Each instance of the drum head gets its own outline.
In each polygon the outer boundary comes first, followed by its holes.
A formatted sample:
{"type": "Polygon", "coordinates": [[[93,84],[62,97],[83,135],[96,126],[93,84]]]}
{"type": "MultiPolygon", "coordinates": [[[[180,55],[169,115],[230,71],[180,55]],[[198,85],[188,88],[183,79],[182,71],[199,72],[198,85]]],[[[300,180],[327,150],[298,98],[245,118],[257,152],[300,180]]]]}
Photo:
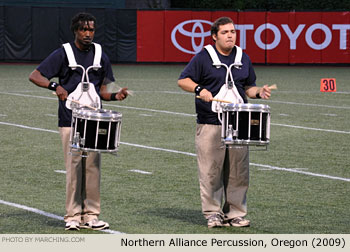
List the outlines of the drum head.
{"type": "Polygon", "coordinates": [[[122,117],[122,114],[118,112],[110,110],[102,109],[94,110],[86,108],[80,108],[82,109],[77,109],[73,110],[73,117],[90,120],[99,121],[110,121],[114,122],[121,121],[122,117]]]}
{"type": "Polygon", "coordinates": [[[270,108],[268,105],[260,104],[254,104],[246,103],[238,104],[230,103],[232,104],[227,104],[223,105],[223,111],[247,111],[266,112],[270,112],[270,108]]]}

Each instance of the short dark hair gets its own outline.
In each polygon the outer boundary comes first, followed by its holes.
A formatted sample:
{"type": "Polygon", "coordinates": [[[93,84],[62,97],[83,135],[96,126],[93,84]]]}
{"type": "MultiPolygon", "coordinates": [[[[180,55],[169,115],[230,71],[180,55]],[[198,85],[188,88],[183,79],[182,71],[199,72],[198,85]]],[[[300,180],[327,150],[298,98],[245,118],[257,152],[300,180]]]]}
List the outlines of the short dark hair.
{"type": "Polygon", "coordinates": [[[234,25],[234,23],[232,19],[228,17],[221,17],[217,19],[216,19],[212,25],[211,28],[211,35],[217,35],[219,28],[219,26],[224,25],[231,23],[234,25]]]}
{"type": "Polygon", "coordinates": [[[78,13],[72,18],[71,23],[71,27],[70,27],[72,32],[75,33],[85,22],[92,21],[96,24],[96,19],[92,14],[88,13],[78,13]]]}

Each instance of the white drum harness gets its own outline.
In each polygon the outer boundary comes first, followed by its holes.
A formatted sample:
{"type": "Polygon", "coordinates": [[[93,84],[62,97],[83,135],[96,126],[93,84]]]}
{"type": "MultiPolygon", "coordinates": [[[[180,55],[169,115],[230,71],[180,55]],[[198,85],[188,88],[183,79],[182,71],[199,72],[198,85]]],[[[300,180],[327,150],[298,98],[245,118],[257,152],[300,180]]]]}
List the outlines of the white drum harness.
{"type": "MultiPolygon", "coordinates": [[[[223,66],[227,69],[225,80],[225,82],[220,89],[219,93],[214,97],[215,99],[231,101],[233,103],[244,103],[243,99],[239,93],[234,83],[231,69],[234,67],[241,70],[242,65],[241,61],[242,57],[242,49],[236,45],[236,54],[234,63],[228,66],[220,61],[218,56],[215,50],[212,45],[206,45],[205,48],[209,54],[213,62],[213,66],[217,68],[223,66]]],[[[218,113],[222,113],[222,109],[221,102],[216,101],[212,101],[212,111],[218,113]]]]}
{"type": "Polygon", "coordinates": [[[102,67],[100,65],[102,54],[102,49],[100,44],[94,43],[95,49],[95,53],[94,58],[93,65],[88,67],[86,70],[83,66],[77,64],[72,48],[69,42],[62,45],[67,55],[69,66],[74,71],[77,67],[83,70],[82,78],[76,89],[71,93],[69,95],[66,101],[66,107],[71,110],[74,108],[81,108],[78,104],[71,101],[76,101],[80,104],[88,105],[98,109],[101,108],[101,102],[100,97],[97,93],[94,84],[89,82],[88,72],[90,69],[97,70],[102,67]]]}

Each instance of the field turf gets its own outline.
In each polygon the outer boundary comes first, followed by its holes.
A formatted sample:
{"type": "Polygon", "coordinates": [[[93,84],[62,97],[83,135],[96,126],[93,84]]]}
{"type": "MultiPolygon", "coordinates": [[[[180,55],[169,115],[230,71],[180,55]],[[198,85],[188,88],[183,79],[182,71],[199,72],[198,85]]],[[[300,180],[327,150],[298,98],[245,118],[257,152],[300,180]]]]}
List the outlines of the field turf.
{"type": "MultiPolygon", "coordinates": [[[[201,212],[194,142],[195,126],[194,95],[183,91],[177,85],[177,78],[185,65],[113,65],[117,85],[129,87],[135,93],[124,101],[104,102],[104,108],[123,113],[120,148],[117,157],[110,154],[102,154],[102,177],[101,186],[102,208],[101,219],[110,222],[111,233],[152,234],[286,234],[296,233],[327,234],[349,233],[350,221],[350,143],[350,72],[348,67],[312,66],[255,66],[258,84],[277,84],[278,89],[272,93],[271,101],[250,100],[251,103],[268,104],[271,108],[271,142],[266,151],[250,151],[250,186],[248,194],[248,217],[251,221],[251,228],[234,228],[208,229],[201,212]],[[320,92],[320,78],[336,78],[337,92],[329,93],[320,92]]],[[[37,87],[28,81],[28,75],[37,65],[1,64],[0,69],[0,178],[0,234],[19,234],[23,233],[52,234],[68,233],[64,231],[65,179],[62,150],[57,125],[57,98],[48,90],[37,87]]],[[[97,231],[81,230],[81,234],[102,233],[97,231]]]]}

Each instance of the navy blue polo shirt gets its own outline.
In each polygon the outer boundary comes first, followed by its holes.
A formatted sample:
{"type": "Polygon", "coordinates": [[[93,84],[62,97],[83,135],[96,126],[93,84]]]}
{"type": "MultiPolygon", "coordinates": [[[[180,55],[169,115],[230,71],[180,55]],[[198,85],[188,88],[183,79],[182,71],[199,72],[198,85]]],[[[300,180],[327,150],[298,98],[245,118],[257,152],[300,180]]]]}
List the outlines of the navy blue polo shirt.
{"type": "MultiPolygon", "coordinates": [[[[68,59],[63,46],[49,55],[37,68],[40,73],[49,80],[55,77],[59,79],[59,83],[69,94],[75,90],[77,86],[82,80],[82,69],[78,68],[74,70],[68,67],[68,59]]],[[[94,84],[97,93],[100,94],[100,87],[102,84],[104,79],[107,78],[113,82],[114,78],[110,62],[108,56],[102,52],[101,62],[100,63],[102,67],[97,70],[90,69],[88,74],[90,82],[94,84]]],[[[82,51],[76,47],[74,43],[70,43],[77,63],[78,65],[82,65],[85,69],[93,64],[95,49],[96,48],[92,45],[88,51],[82,51]]],[[[65,107],[65,101],[59,101],[58,118],[58,127],[71,127],[72,111],[65,107]]]]}
{"type": "MultiPolygon", "coordinates": [[[[225,84],[226,73],[227,71],[225,67],[216,68],[213,64],[212,60],[206,49],[204,49],[193,57],[180,75],[179,79],[189,78],[212,93],[213,97],[219,92],[223,84],[225,84]]],[[[243,52],[242,59],[241,61],[243,65],[241,69],[231,68],[235,86],[236,86],[239,93],[244,100],[247,104],[247,98],[245,92],[245,86],[256,86],[256,77],[254,69],[248,55],[243,52]]],[[[219,125],[221,124],[218,119],[218,115],[211,110],[211,102],[206,102],[200,99],[195,99],[197,118],[197,123],[202,124],[212,124],[219,125]]],[[[216,50],[215,46],[213,46],[221,62],[229,66],[234,62],[236,54],[236,46],[234,48],[229,56],[222,55],[216,50]]]]}

